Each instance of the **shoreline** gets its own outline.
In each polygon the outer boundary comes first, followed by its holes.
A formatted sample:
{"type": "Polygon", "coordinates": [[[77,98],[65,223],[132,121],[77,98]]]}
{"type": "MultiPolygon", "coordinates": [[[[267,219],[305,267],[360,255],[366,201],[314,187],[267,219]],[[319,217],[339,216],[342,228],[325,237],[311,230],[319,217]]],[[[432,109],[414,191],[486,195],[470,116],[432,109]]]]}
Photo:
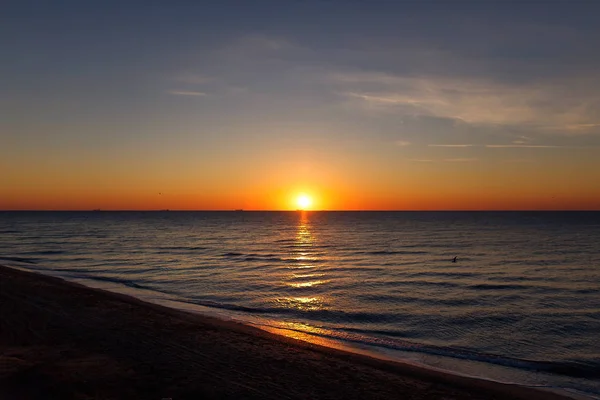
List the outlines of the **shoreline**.
{"type": "Polygon", "coordinates": [[[200,396],[212,398],[387,398],[404,394],[406,398],[559,400],[574,398],[548,390],[508,384],[457,375],[404,363],[376,358],[277,335],[252,326],[142,301],[136,297],[86,286],[56,277],[9,267],[0,266],[0,310],[3,316],[0,326],[0,398],[88,398],[91,394],[103,398],[192,398],[200,396]],[[36,393],[32,386],[41,384],[42,392],[36,393]]]}

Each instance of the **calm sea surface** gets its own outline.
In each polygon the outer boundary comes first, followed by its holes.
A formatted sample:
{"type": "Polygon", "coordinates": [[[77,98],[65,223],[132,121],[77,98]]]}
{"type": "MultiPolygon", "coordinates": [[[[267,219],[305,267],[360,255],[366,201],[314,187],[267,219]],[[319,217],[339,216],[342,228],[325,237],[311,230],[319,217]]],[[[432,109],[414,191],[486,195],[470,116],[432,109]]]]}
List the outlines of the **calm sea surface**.
{"type": "Polygon", "coordinates": [[[600,397],[600,212],[0,212],[0,263],[56,275],[88,284],[132,293],[144,299],[205,310],[326,345],[347,344],[355,349],[465,374],[530,385],[559,387],[600,397]]]}

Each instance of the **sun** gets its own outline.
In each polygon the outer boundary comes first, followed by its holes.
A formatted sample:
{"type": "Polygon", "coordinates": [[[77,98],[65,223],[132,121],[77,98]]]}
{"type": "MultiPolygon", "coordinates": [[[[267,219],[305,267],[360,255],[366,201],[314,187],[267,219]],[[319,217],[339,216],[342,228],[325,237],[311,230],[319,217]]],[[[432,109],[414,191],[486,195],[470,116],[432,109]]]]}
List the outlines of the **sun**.
{"type": "Polygon", "coordinates": [[[296,199],[296,203],[299,209],[304,210],[308,209],[311,205],[312,201],[311,197],[305,194],[300,194],[296,199]]]}

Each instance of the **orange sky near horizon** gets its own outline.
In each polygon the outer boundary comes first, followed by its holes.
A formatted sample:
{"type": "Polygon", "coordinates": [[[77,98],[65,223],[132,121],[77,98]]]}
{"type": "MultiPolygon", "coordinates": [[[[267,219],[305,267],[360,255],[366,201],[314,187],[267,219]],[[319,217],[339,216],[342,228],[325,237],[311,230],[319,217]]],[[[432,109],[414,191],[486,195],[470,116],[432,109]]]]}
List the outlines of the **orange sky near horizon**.
{"type": "Polygon", "coordinates": [[[445,167],[445,173],[440,173],[438,167],[426,166],[416,163],[409,172],[382,171],[379,175],[354,174],[344,179],[344,175],[321,173],[311,170],[300,179],[280,170],[277,175],[254,180],[249,177],[237,179],[230,185],[225,184],[228,178],[225,174],[221,183],[216,179],[204,179],[201,175],[172,180],[146,176],[114,176],[110,179],[85,180],[76,177],[66,181],[63,174],[33,176],[16,176],[13,181],[4,181],[0,193],[0,210],[166,210],[293,210],[298,209],[297,198],[300,194],[307,194],[312,200],[310,210],[600,210],[600,188],[587,185],[588,180],[600,178],[593,173],[588,176],[572,175],[572,171],[557,172],[548,177],[539,166],[525,168],[521,167],[518,176],[504,167],[477,169],[457,162],[445,167]],[[288,183],[285,176],[292,176],[288,183]]]}
{"type": "Polygon", "coordinates": [[[303,192],[312,198],[311,210],[596,210],[600,209],[600,185],[590,184],[600,181],[600,168],[596,168],[595,149],[582,149],[574,152],[557,149],[531,162],[505,162],[492,152],[489,158],[455,162],[418,162],[408,158],[413,149],[402,149],[407,153],[403,158],[391,153],[387,158],[384,149],[371,153],[329,151],[325,150],[282,154],[280,149],[265,149],[260,155],[236,160],[201,161],[181,163],[177,155],[161,160],[151,155],[141,159],[117,158],[111,163],[64,158],[62,166],[17,156],[4,158],[2,168],[5,172],[0,178],[0,210],[234,210],[294,210],[298,208],[297,196],[303,192]]]}

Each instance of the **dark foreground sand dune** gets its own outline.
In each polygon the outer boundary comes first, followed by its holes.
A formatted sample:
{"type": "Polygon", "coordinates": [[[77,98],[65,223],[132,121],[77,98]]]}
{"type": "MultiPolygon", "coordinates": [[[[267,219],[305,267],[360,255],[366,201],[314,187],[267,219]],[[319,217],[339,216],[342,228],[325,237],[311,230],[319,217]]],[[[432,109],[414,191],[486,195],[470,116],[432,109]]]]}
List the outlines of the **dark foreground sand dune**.
{"type": "Polygon", "coordinates": [[[270,334],[254,328],[145,303],[131,297],[88,288],[51,277],[0,267],[0,399],[276,399],[541,399],[550,400],[563,398],[554,394],[447,375],[325,348],[270,334]]]}

